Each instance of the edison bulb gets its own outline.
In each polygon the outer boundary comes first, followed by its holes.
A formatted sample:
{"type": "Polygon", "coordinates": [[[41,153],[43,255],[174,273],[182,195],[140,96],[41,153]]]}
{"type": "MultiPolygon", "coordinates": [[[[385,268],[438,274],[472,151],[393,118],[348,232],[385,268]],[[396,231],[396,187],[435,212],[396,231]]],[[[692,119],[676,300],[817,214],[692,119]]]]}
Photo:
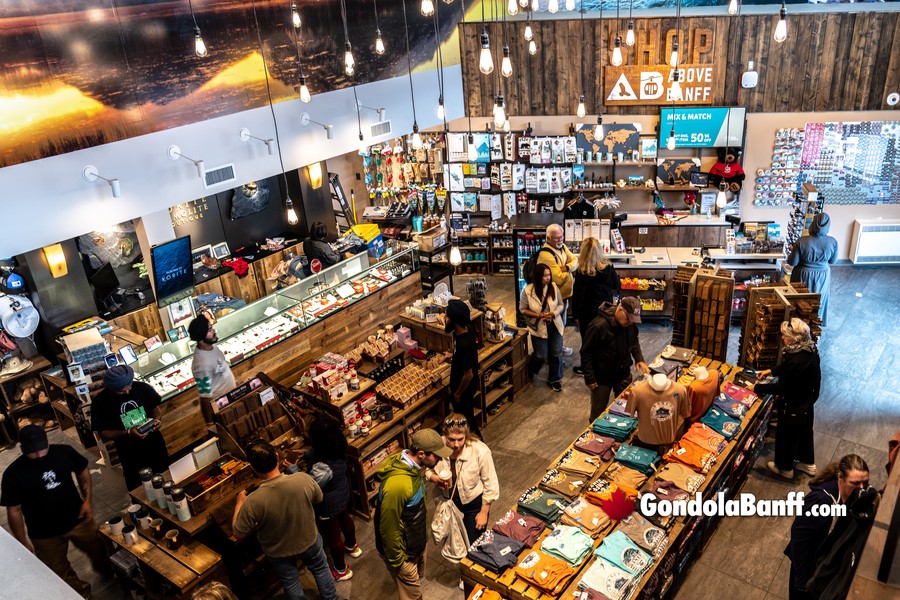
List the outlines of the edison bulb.
{"type": "Polygon", "coordinates": [[[301,25],[301,19],[295,3],[292,3],[291,8],[291,13],[292,23],[294,28],[299,28],[301,25]]]}
{"type": "Polygon", "coordinates": [[[738,1],[736,0],[730,0],[730,2],[728,6],[728,13],[732,15],[735,15],[738,11],[738,1]]]}
{"type": "Polygon", "coordinates": [[[598,115],[597,123],[594,129],[594,140],[603,140],[603,126],[602,115],[598,115]]]}
{"type": "Polygon", "coordinates": [[[670,135],[667,140],[666,146],[668,150],[675,150],[676,146],[676,141],[674,133],[674,129],[670,133],[670,135]]]}
{"type": "Polygon", "coordinates": [[[287,217],[288,223],[292,225],[296,225],[299,221],[298,216],[293,206],[292,200],[288,197],[286,200],[287,213],[287,217]]]}
{"type": "Polygon", "coordinates": [[[300,76],[300,86],[299,93],[301,101],[308,104],[311,100],[311,95],[309,89],[307,85],[305,76],[300,76]]]}
{"type": "Polygon", "coordinates": [[[615,41],[610,62],[614,66],[621,66],[623,63],[623,57],[621,47],[621,37],[617,35],[615,41]]]}
{"type": "Polygon", "coordinates": [[[375,50],[376,54],[381,55],[385,54],[385,47],[380,30],[380,29],[376,32],[375,50]]]}
{"type": "Polygon", "coordinates": [[[470,133],[467,139],[467,160],[471,162],[476,160],[478,156],[477,148],[476,147],[473,134],[470,133]]]}
{"type": "Polygon", "coordinates": [[[575,9],[575,0],[566,0],[565,7],[567,11],[574,11],[575,9]]]}
{"type": "Polygon", "coordinates": [[[778,43],[782,43],[786,40],[787,36],[786,11],[785,7],[783,5],[780,10],[779,19],[774,32],[774,40],[778,43]]]}
{"type": "Polygon", "coordinates": [[[535,55],[537,51],[537,49],[536,42],[532,39],[529,43],[528,50],[530,55],[535,55]]]}
{"type": "Polygon", "coordinates": [[[413,148],[417,150],[423,147],[423,143],[421,137],[418,131],[414,131],[411,137],[411,144],[413,148]]]}
{"type": "Polygon", "coordinates": [[[199,57],[204,57],[208,55],[208,50],[206,45],[202,37],[199,27],[194,27],[195,39],[195,54],[199,57]]]}
{"type": "Polygon", "coordinates": [[[495,127],[501,128],[506,120],[506,115],[505,110],[501,102],[497,102],[494,107],[493,114],[494,119],[493,119],[495,127]]]}
{"type": "Polygon", "coordinates": [[[681,101],[683,98],[683,91],[680,83],[676,75],[676,77],[672,83],[670,90],[671,100],[676,101],[681,101]]]}
{"type": "Polygon", "coordinates": [[[344,65],[345,69],[345,73],[349,76],[353,75],[354,71],[355,61],[352,52],[352,48],[350,43],[346,42],[345,46],[344,65]]]}
{"type": "Polygon", "coordinates": [[[504,132],[510,132],[511,130],[511,125],[508,116],[507,116],[506,120],[504,123],[503,128],[504,132]]]}
{"type": "Polygon", "coordinates": [[[494,68],[493,61],[490,49],[490,40],[486,28],[484,28],[481,37],[481,43],[482,47],[479,60],[479,68],[482,74],[489,74],[493,72],[494,68]]]}
{"type": "Polygon", "coordinates": [[[538,0],[532,0],[531,9],[534,13],[535,12],[539,10],[539,4],[538,0]]]}
{"type": "Polygon", "coordinates": [[[548,5],[548,12],[552,14],[553,14],[557,13],[559,9],[559,5],[558,0],[549,0],[548,5]]]}
{"type": "Polygon", "coordinates": [[[446,115],[443,97],[440,97],[439,99],[437,111],[437,116],[439,120],[443,121],[446,115]]]}
{"type": "Polygon", "coordinates": [[[528,7],[529,3],[529,0],[519,0],[519,4],[523,9],[528,7]]]}
{"type": "Polygon", "coordinates": [[[449,260],[451,265],[456,266],[460,265],[462,262],[462,257],[460,249],[457,245],[453,245],[450,251],[449,260]]]}
{"type": "Polygon", "coordinates": [[[720,188],[717,194],[715,204],[720,209],[724,208],[727,204],[727,200],[726,193],[723,189],[720,188]]]}
{"type": "Polygon", "coordinates": [[[678,50],[679,46],[677,39],[673,42],[672,51],[669,63],[673,68],[678,66],[679,58],[678,50]]]}
{"type": "Polygon", "coordinates": [[[516,15],[518,12],[518,5],[517,0],[509,0],[507,9],[509,15],[516,15]]]}
{"type": "Polygon", "coordinates": [[[635,45],[635,41],[634,20],[629,18],[627,33],[626,34],[625,42],[627,46],[632,47],[635,45]]]}
{"type": "Polygon", "coordinates": [[[503,56],[501,64],[501,74],[505,77],[509,77],[513,74],[513,69],[510,57],[510,51],[508,45],[504,45],[503,52],[503,56]]]}
{"type": "Polygon", "coordinates": [[[434,5],[432,0],[422,0],[420,8],[421,12],[424,16],[431,16],[434,12],[434,5]]]}
{"type": "Polygon", "coordinates": [[[530,24],[527,24],[524,31],[524,40],[529,41],[533,40],[533,32],[532,28],[530,24]]]}
{"type": "Polygon", "coordinates": [[[577,117],[582,118],[586,115],[585,102],[585,97],[583,92],[580,97],[579,103],[577,107],[576,113],[577,117]]]}

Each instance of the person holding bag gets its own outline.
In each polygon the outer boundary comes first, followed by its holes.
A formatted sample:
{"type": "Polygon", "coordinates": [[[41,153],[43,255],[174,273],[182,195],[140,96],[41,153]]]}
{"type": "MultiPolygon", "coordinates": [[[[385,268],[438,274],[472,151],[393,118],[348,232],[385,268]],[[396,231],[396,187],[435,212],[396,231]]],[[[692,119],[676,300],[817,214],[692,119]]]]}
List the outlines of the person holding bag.
{"type": "Polygon", "coordinates": [[[558,287],[552,280],[551,270],[547,265],[538,263],[532,272],[532,281],[523,289],[519,302],[519,311],[527,317],[527,323],[533,350],[529,364],[529,374],[533,378],[541,368],[545,362],[549,362],[548,385],[556,392],[562,392],[561,380],[563,373],[562,353],[564,325],[561,316],[565,305],[558,287]]]}

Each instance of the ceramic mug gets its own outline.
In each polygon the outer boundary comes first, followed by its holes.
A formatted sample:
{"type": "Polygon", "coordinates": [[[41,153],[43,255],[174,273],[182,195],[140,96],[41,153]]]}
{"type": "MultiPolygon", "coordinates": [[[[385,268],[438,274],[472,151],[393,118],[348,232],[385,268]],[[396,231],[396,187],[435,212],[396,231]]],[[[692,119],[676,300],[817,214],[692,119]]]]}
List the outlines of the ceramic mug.
{"type": "Polygon", "coordinates": [[[150,525],[151,533],[154,539],[161,539],[163,536],[163,531],[162,527],[164,522],[162,518],[155,518],[150,521],[150,525]]]}
{"type": "Polygon", "coordinates": [[[125,544],[132,545],[138,542],[138,534],[134,525],[128,525],[123,528],[122,533],[125,544]]]}
{"type": "Polygon", "coordinates": [[[137,513],[142,510],[142,506],[139,504],[131,504],[127,509],[127,514],[132,523],[136,528],[138,525],[137,513]]]}
{"type": "Polygon", "coordinates": [[[124,524],[122,516],[118,515],[110,518],[107,523],[111,535],[118,535],[122,534],[124,524]]]}
{"type": "Polygon", "coordinates": [[[181,546],[180,533],[178,530],[171,530],[165,533],[165,537],[168,549],[175,550],[181,546]]]}
{"type": "Polygon", "coordinates": [[[143,530],[149,529],[151,521],[153,520],[148,510],[143,509],[137,513],[138,527],[143,530]]]}

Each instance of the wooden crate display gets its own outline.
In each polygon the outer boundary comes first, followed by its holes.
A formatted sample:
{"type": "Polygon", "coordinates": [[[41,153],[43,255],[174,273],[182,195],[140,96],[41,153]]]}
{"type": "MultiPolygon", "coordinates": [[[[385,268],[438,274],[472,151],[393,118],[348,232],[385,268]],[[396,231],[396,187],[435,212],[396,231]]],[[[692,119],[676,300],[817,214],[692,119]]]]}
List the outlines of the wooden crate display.
{"type": "Polygon", "coordinates": [[[800,291],[797,285],[791,284],[791,290],[782,294],[787,303],[790,305],[790,316],[799,318],[804,321],[809,325],[811,331],[812,339],[817,342],[821,335],[822,327],[822,322],[819,315],[821,300],[821,295],[817,293],[810,293],[805,291],[805,286],[800,291]]]}
{"type": "Polygon", "coordinates": [[[740,364],[757,369],[769,369],[776,365],[780,344],[780,325],[785,317],[785,305],[776,295],[777,286],[767,287],[748,286],[748,297],[740,342],[740,364]]]}
{"type": "Polygon", "coordinates": [[[686,330],[688,319],[688,315],[690,288],[691,281],[693,276],[697,271],[697,267],[679,266],[671,285],[673,330],[672,337],[672,345],[686,347],[686,330]]]}
{"type": "Polygon", "coordinates": [[[234,494],[253,478],[253,472],[249,463],[239,459],[227,452],[212,465],[196,473],[183,482],[181,487],[185,489],[185,495],[193,515],[200,514],[216,502],[234,494]],[[202,491],[192,494],[193,483],[203,486],[203,482],[211,478],[218,479],[213,484],[203,488],[202,491]]]}
{"type": "Polygon", "coordinates": [[[700,269],[693,276],[691,286],[693,291],[689,299],[689,316],[686,340],[690,342],[689,346],[700,354],[722,361],[726,360],[734,283],[733,278],[721,276],[710,270],[700,269]]]}

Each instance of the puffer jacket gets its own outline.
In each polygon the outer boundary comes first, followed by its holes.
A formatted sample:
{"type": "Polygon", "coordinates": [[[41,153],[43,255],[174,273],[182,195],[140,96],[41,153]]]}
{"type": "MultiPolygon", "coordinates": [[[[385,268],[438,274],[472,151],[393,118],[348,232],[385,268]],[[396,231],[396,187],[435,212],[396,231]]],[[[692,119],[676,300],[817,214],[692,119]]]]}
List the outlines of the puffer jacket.
{"type": "Polygon", "coordinates": [[[622,328],[615,319],[616,304],[604,303],[599,307],[597,316],[588,325],[584,337],[581,352],[582,365],[586,385],[601,383],[612,384],[622,380],[630,375],[632,362],[644,362],[637,328],[633,323],[622,328]]]}

